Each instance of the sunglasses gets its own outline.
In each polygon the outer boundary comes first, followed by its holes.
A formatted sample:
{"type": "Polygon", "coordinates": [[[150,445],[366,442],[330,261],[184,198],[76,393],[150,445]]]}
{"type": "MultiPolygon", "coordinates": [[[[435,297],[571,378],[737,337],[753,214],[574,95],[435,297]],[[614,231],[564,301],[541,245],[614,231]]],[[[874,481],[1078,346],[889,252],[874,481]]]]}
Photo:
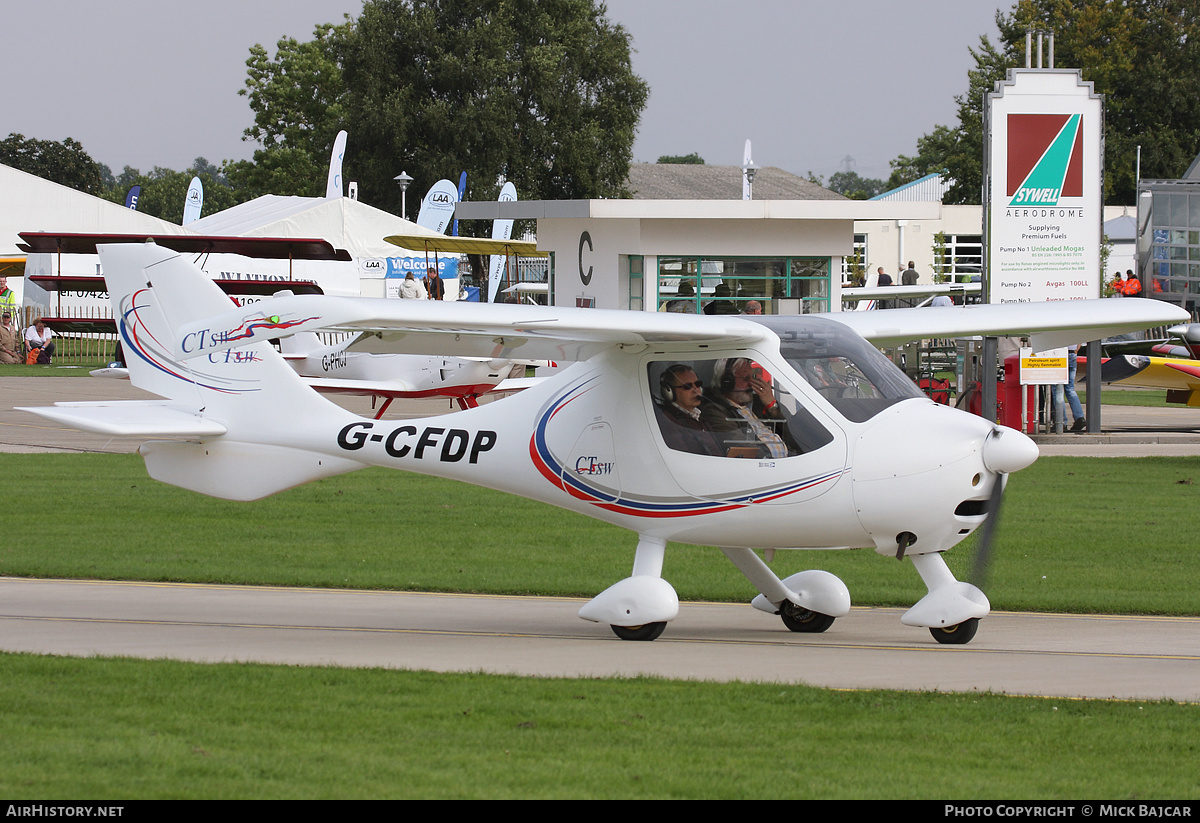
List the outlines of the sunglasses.
{"type": "Polygon", "coordinates": [[[691,389],[702,389],[702,381],[698,380],[690,383],[683,383],[675,385],[673,388],[678,389],[690,390],[691,389]]]}

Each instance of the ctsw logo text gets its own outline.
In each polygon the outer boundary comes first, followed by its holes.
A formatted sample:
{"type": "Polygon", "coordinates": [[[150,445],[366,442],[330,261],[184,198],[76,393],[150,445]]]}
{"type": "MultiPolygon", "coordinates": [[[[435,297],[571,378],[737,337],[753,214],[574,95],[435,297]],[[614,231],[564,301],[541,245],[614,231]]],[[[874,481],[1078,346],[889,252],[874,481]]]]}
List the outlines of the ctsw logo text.
{"type": "Polygon", "coordinates": [[[184,353],[202,352],[208,349],[214,349],[222,347],[230,338],[230,331],[221,331],[215,332],[210,329],[206,329],[185,334],[181,342],[181,348],[184,353]]]}
{"type": "Polygon", "coordinates": [[[611,474],[615,467],[615,463],[609,462],[602,462],[597,457],[587,456],[581,456],[576,461],[575,470],[578,474],[601,475],[611,474]]]}
{"type": "Polygon", "coordinates": [[[315,317],[298,318],[293,320],[285,320],[279,315],[266,316],[259,315],[244,319],[237,328],[217,331],[206,329],[184,335],[181,341],[181,350],[186,354],[200,353],[208,349],[222,348],[241,341],[247,342],[272,336],[274,332],[282,332],[316,319],[315,317]]]}

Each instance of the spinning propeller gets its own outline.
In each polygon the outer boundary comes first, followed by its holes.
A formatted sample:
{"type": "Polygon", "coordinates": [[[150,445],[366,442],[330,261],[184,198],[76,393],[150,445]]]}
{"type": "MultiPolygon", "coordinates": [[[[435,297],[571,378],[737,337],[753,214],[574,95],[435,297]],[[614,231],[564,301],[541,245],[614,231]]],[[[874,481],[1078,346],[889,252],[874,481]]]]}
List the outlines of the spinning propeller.
{"type": "Polygon", "coordinates": [[[980,529],[972,564],[969,582],[981,589],[984,587],[992,558],[992,543],[1003,495],[1003,489],[1007,473],[999,472],[995,476],[988,502],[986,518],[980,529]]]}

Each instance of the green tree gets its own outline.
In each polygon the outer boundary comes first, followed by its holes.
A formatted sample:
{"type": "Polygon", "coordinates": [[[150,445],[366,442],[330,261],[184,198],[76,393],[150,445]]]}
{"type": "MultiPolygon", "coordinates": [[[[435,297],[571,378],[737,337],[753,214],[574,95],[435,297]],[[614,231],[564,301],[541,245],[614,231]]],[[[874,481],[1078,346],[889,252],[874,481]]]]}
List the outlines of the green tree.
{"type": "Polygon", "coordinates": [[[224,167],[234,184],[261,190],[319,193],[334,135],[343,127],[350,135],[344,166],[346,179],[358,181],[363,200],[398,212],[401,192],[393,179],[402,169],[414,177],[412,191],[423,192],[440,178],[457,179],[460,171],[468,171],[469,198],[495,198],[501,178],[514,182],[522,198],[560,199],[622,196],[624,192],[636,126],[648,95],[646,84],[631,71],[629,34],[607,20],[604,5],[593,0],[367,0],[359,17],[340,26],[319,27],[312,44],[281,40],[274,60],[260,47],[252,48],[246,90],[256,121],[246,136],[263,144],[252,160],[224,167]]]}
{"type": "Polygon", "coordinates": [[[249,199],[251,195],[246,191],[233,188],[218,168],[199,156],[188,170],[180,171],[157,167],[146,175],[127,165],[103,196],[111,201],[123,204],[128,188],[139,184],[142,188],[137,211],[175,223],[181,223],[187,190],[193,176],[200,178],[204,191],[203,217],[218,212],[249,199]]]}
{"type": "Polygon", "coordinates": [[[695,152],[685,155],[668,155],[660,156],[655,163],[662,164],[685,164],[704,165],[706,161],[695,152]]]}
{"type": "Polygon", "coordinates": [[[353,34],[353,24],[348,22],[339,26],[324,24],[315,27],[313,41],[301,43],[292,38],[279,39],[274,59],[260,44],[252,45],[247,62],[248,77],[239,94],[247,96],[255,116],[254,125],[244,131],[243,139],[260,143],[251,160],[226,162],[222,170],[234,186],[256,196],[263,194],[318,196],[324,194],[329,156],[338,131],[344,128],[346,91],[339,58],[345,39],[353,34]]]}
{"type": "Polygon", "coordinates": [[[88,155],[81,144],[69,137],[61,142],[27,139],[21,134],[11,133],[0,144],[0,163],[78,190],[95,195],[102,194],[104,187],[101,166],[88,155]]]}
{"type": "Polygon", "coordinates": [[[863,178],[853,171],[835,172],[830,178],[826,187],[830,190],[855,200],[866,200],[885,191],[883,180],[863,178]]]}
{"type": "Polygon", "coordinates": [[[1200,7],[1192,0],[1019,0],[1008,14],[997,12],[996,20],[1000,35],[998,47],[982,36],[979,48],[970,50],[977,66],[970,72],[968,93],[958,97],[958,128],[939,127],[919,140],[917,157],[897,157],[889,185],[902,183],[933,171],[942,171],[956,182],[944,198],[947,203],[980,203],[982,188],[983,129],[982,122],[984,97],[1010,68],[1025,66],[1025,31],[1031,28],[1055,31],[1055,66],[1081,69],[1084,80],[1093,82],[1096,92],[1105,94],[1105,200],[1132,203],[1135,197],[1136,151],[1142,145],[1142,177],[1171,179],[1182,175],[1200,148],[1200,100],[1194,90],[1200,82],[1200,7]]]}
{"type": "MultiPolygon", "coordinates": [[[[997,50],[986,37],[981,36],[978,49],[969,49],[977,66],[968,72],[968,92],[955,98],[958,111],[958,127],[954,128],[938,125],[933,131],[918,140],[918,151],[915,157],[901,156],[891,162],[893,172],[887,183],[889,190],[932,173],[941,173],[951,184],[942,201],[951,204],[981,204],[983,148],[983,101],[985,94],[993,90],[997,81],[1003,79],[1008,68],[1017,65],[1014,59],[997,50]]],[[[1023,51],[1025,35],[1021,34],[1021,47],[1023,51]]]]}

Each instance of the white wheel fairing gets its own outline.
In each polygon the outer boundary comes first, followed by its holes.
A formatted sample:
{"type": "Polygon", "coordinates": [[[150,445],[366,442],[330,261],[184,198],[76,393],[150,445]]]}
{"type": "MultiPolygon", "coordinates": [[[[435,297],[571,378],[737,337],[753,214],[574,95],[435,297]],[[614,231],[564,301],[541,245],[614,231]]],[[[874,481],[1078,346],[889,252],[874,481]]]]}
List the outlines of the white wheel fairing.
{"type": "Polygon", "coordinates": [[[648,575],[639,575],[621,580],[598,595],[582,607],[578,613],[579,617],[594,622],[630,627],[673,620],[679,613],[679,600],[672,586],[661,578],[648,575]]]}

